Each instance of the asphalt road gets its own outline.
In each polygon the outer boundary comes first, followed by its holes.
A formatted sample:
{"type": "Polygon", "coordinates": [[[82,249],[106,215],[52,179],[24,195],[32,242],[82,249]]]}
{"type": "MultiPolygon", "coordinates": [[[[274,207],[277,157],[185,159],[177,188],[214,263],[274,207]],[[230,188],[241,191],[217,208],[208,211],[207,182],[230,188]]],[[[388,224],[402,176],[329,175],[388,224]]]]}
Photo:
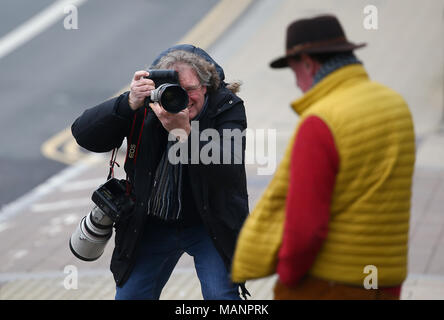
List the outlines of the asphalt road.
{"type": "MultiPolygon", "coordinates": [[[[147,67],[160,51],[178,42],[218,1],[214,0],[189,0],[185,1],[169,0],[131,0],[130,5],[127,1],[109,0],[88,0],[78,8],[78,30],[66,30],[63,24],[64,16],[47,29],[10,53],[0,59],[0,93],[1,105],[0,128],[0,207],[14,200],[64,168],[64,164],[45,158],[40,151],[43,142],[70,125],[83,110],[99,103],[117,92],[129,83],[134,71],[147,67]]],[[[54,2],[47,0],[2,0],[0,7],[0,39],[54,2]]]]}

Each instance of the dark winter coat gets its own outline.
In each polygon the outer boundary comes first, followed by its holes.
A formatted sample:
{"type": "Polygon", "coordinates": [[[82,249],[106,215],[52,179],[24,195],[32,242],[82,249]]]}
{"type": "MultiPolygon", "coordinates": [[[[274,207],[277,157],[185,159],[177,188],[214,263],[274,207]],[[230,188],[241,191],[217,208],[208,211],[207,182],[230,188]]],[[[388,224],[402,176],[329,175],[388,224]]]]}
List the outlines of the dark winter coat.
{"type": "MultiPolygon", "coordinates": [[[[199,214],[218,251],[222,257],[228,270],[230,269],[237,236],[249,211],[245,167],[242,159],[242,164],[188,164],[188,171],[192,194],[199,214]]],[[[125,170],[132,185],[136,203],[134,210],[124,219],[116,224],[115,246],[111,262],[111,270],[118,286],[122,286],[128,278],[135,263],[135,255],[140,237],[150,219],[147,215],[147,202],[151,192],[155,170],[166,145],[168,134],[152,111],[148,110],[144,123],[140,144],[135,162],[130,159],[125,163],[125,170]]],[[[131,110],[128,104],[128,92],[85,111],[72,125],[72,133],[79,145],[93,152],[107,152],[119,147],[130,134],[135,112],[131,110]]],[[[244,131],[247,125],[243,101],[222,85],[218,91],[208,95],[208,107],[199,122],[199,132],[209,128],[215,128],[221,135],[223,129],[237,129],[244,131]]],[[[137,119],[133,135],[133,141],[138,139],[145,108],[140,108],[137,112],[137,119]]],[[[222,139],[220,139],[221,159],[225,151],[222,147],[222,139]]],[[[199,148],[204,147],[207,142],[199,142],[199,148]]],[[[242,154],[245,150],[245,139],[242,143],[242,154]]]]}

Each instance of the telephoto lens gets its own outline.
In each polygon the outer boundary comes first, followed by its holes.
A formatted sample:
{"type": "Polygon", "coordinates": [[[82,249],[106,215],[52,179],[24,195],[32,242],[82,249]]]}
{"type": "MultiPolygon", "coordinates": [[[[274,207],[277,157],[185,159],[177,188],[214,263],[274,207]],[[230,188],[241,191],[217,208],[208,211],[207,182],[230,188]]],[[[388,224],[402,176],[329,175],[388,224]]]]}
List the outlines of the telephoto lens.
{"type": "Polygon", "coordinates": [[[99,258],[103,253],[107,243],[112,235],[113,222],[99,207],[95,206],[88,215],[84,217],[70,238],[70,248],[73,254],[78,258],[84,261],[93,261],[99,258]]]}
{"type": "Polygon", "coordinates": [[[69,245],[72,252],[77,258],[86,261],[93,261],[99,258],[103,253],[105,247],[112,234],[112,230],[114,222],[118,222],[121,216],[130,214],[134,206],[134,201],[127,192],[127,181],[114,178],[110,178],[96,190],[93,192],[92,199],[95,205],[89,214],[83,218],[71,237],[69,245]]]}

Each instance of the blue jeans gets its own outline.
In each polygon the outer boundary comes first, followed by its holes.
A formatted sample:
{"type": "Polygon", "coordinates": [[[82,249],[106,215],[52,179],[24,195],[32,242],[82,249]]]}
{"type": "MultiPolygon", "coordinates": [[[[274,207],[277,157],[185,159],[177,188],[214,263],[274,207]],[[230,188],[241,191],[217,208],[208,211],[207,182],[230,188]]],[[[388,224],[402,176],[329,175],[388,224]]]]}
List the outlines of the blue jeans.
{"type": "Polygon", "coordinates": [[[185,252],[193,257],[196,270],[201,286],[202,295],[205,300],[240,300],[238,285],[232,283],[223,261],[203,225],[184,227],[177,225],[154,224],[148,226],[141,241],[134,268],[129,278],[122,287],[116,287],[116,300],[133,299],[159,299],[161,293],[180,257],[185,252]]]}

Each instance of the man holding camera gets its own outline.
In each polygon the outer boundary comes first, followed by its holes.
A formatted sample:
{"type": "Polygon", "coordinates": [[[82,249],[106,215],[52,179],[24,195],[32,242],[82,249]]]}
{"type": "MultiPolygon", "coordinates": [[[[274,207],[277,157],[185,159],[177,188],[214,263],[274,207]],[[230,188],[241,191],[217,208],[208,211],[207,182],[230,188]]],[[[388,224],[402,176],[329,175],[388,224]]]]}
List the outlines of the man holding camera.
{"type": "Polygon", "coordinates": [[[185,109],[175,113],[169,112],[159,103],[145,103],[157,86],[158,79],[152,78],[149,71],[136,71],[131,83],[130,91],[85,111],[72,125],[72,132],[79,145],[93,152],[107,152],[119,147],[126,137],[128,146],[125,168],[128,184],[128,194],[135,201],[134,209],[114,224],[116,232],[111,267],[116,283],[116,299],[159,299],[162,290],[180,257],[185,252],[193,257],[204,299],[240,299],[239,287],[244,297],[247,293],[244,284],[233,284],[228,277],[236,239],[239,231],[249,211],[244,161],[245,141],[242,139],[242,162],[218,163],[186,162],[173,165],[169,159],[169,150],[176,143],[185,144],[189,150],[193,139],[199,136],[199,131],[211,128],[220,134],[220,139],[195,142],[198,147],[197,153],[209,143],[220,152],[220,157],[233,157],[233,144],[228,151],[223,142],[222,134],[224,129],[245,131],[246,117],[243,102],[236,94],[238,84],[225,84],[223,69],[202,49],[189,45],[179,45],[162,52],[150,69],[166,69],[178,71],[178,83],[188,94],[188,103],[185,109]],[[198,127],[191,125],[191,121],[198,121],[198,127]]]}

